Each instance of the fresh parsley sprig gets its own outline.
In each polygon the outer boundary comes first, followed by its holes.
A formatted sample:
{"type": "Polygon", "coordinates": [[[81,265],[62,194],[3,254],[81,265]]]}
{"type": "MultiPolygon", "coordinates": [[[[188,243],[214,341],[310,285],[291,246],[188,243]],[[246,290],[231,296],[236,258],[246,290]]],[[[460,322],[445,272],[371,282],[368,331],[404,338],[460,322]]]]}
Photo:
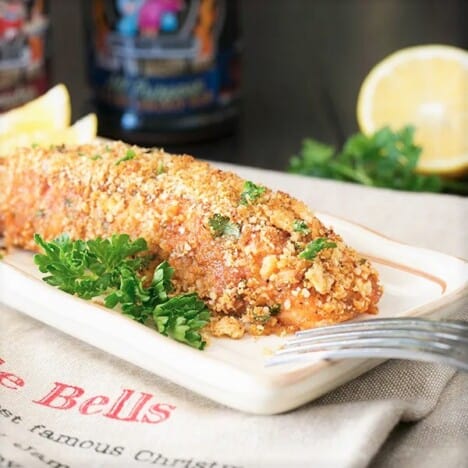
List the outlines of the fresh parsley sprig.
{"type": "Polygon", "coordinates": [[[300,219],[297,219],[293,221],[293,231],[302,234],[306,235],[306,234],[310,233],[310,229],[307,225],[305,221],[300,219]]]}
{"type": "Polygon", "coordinates": [[[250,181],[245,181],[243,186],[243,190],[240,196],[240,204],[244,205],[248,205],[253,203],[265,193],[266,189],[265,187],[257,185],[250,181]]]}
{"type": "Polygon", "coordinates": [[[197,294],[192,293],[172,297],[167,301],[161,303],[156,306],[153,313],[153,318],[159,332],[164,334],[178,341],[183,342],[199,349],[203,349],[206,343],[202,339],[198,330],[204,327],[209,321],[210,317],[210,313],[203,301],[200,300],[197,294]]]}
{"type": "Polygon", "coordinates": [[[229,236],[238,238],[240,235],[240,228],[238,224],[231,222],[229,217],[217,213],[209,218],[208,223],[212,231],[214,237],[229,236]]]}
{"type": "Polygon", "coordinates": [[[141,323],[149,324],[152,320],[159,332],[198,349],[203,349],[205,344],[199,332],[210,320],[210,312],[196,294],[192,293],[169,297],[169,293],[173,290],[172,279],[174,271],[167,262],[163,262],[155,269],[151,283],[145,287],[145,280],[140,271],[154,259],[148,252],[147,242],[142,238],[132,241],[127,234],[114,235],[109,239],[79,240],[73,241],[65,234],[51,242],[47,242],[37,233],[33,239],[45,252],[35,256],[34,260],[42,273],[48,273],[44,281],[68,293],[87,299],[103,295],[105,307],[113,309],[119,305],[124,314],[141,323]]]}
{"type": "Polygon", "coordinates": [[[306,139],[299,154],[290,159],[288,171],[294,173],[358,183],[370,186],[412,191],[419,191],[438,192],[446,190],[467,192],[467,185],[443,179],[439,176],[418,174],[415,170],[422,148],[414,143],[414,127],[407,126],[398,131],[393,131],[387,126],[369,136],[359,133],[352,136],[345,143],[341,151],[337,152],[333,147],[311,139],[306,139]]]}
{"type": "Polygon", "coordinates": [[[134,150],[130,149],[128,149],[125,155],[126,156],[121,157],[116,163],[116,165],[120,165],[123,162],[131,160],[135,158],[136,156],[136,154],[134,150]]]}
{"type": "Polygon", "coordinates": [[[298,255],[300,259],[301,258],[308,260],[313,260],[317,256],[319,252],[325,249],[337,247],[337,244],[325,238],[315,238],[312,242],[308,243],[302,252],[298,255]]]}

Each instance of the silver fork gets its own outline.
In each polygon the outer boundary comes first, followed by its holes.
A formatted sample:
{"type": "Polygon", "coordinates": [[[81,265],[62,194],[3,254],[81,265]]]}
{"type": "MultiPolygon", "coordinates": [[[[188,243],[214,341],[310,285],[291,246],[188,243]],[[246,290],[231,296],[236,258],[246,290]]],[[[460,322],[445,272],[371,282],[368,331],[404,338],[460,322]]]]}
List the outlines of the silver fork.
{"type": "Polygon", "coordinates": [[[403,359],[441,363],[449,365],[468,372],[468,322],[458,321],[436,321],[418,318],[382,318],[329,326],[297,332],[273,357],[266,361],[266,366],[300,362],[319,359],[368,358],[391,359],[403,359]]]}

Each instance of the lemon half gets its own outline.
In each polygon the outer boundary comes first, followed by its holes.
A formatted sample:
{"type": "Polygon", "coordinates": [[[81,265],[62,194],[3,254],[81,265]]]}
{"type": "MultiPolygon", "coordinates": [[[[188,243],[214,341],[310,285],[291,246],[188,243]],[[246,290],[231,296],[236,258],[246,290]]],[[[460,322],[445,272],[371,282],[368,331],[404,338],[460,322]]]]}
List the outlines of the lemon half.
{"type": "Polygon", "coordinates": [[[454,175],[468,173],[468,52],[455,47],[442,45],[425,45],[403,49],[389,56],[375,66],[363,82],[359,94],[357,108],[358,123],[363,133],[370,134],[385,126],[389,126],[396,131],[409,123],[415,127],[415,142],[423,147],[417,170],[421,172],[454,175]]]}
{"type": "Polygon", "coordinates": [[[7,134],[31,132],[43,130],[59,130],[67,128],[70,124],[71,116],[71,107],[69,94],[65,85],[61,84],[54,87],[43,95],[19,107],[0,115],[0,139],[3,139],[7,134]]]}
{"type": "Polygon", "coordinates": [[[73,125],[67,128],[58,130],[37,130],[26,133],[13,133],[6,137],[0,139],[0,156],[6,157],[17,148],[34,145],[44,146],[54,144],[82,144],[91,142],[96,137],[97,129],[97,119],[95,114],[89,114],[79,120],[73,125]]]}

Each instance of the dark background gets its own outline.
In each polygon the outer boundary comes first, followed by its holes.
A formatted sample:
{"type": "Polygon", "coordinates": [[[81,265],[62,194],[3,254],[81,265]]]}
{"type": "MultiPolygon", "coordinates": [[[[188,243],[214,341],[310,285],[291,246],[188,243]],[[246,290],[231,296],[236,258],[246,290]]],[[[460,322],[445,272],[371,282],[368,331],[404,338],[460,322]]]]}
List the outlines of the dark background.
{"type": "MultiPolygon", "coordinates": [[[[314,137],[339,146],[346,137],[358,130],[355,113],[358,90],[362,81],[372,66],[391,52],[407,46],[432,43],[451,44],[466,48],[468,44],[468,0],[240,0],[243,44],[243,87],[242,110],[238,132],[233,136],[216,141],[177,148],[165,147],[169,150],[184,150],[198,157],[276,169],[284,169],[290,156],[299,150],[303,137],[314,137]]],[[[91,95],[86,76],[86,67],[83,5],[87,0],[50,0],[52,77],[54,83],[63,82],[68,86],[72,97],[74,120],[91,110],[91,95]]]]}

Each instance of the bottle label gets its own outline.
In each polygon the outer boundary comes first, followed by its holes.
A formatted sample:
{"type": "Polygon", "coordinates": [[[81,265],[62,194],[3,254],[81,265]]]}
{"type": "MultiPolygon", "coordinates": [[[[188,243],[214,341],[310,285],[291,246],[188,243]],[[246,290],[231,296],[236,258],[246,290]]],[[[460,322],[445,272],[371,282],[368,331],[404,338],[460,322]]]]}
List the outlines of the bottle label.
{"type": "Polygon", "coordinates": [[[235,38],[224,29],[227,10],[226,2],[222,0],[118,0],[110,2],[95,0],[93,6],[94,28],[94,53],[91,77],[98,101],[108,106],[140,113],[171,116],[191,113],[226,105],[237,97],[238,83],[238,65],[235,38]]]}
{"type": "Polygon", "coordinates": [[[48,20],[43,11],[43,1],[39,0],[28,1],[24,0],[0,0],[0,113],[20,105],[44,93],[48,86],[45,65],[45,43],[48,20]]]}

